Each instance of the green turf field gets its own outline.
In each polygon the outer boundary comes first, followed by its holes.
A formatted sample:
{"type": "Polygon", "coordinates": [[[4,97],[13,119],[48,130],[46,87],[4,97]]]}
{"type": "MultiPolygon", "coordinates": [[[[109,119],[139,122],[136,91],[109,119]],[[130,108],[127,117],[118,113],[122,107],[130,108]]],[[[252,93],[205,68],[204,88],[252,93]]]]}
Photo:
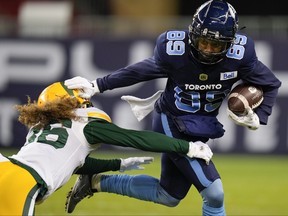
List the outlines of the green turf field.
{"type": "MultiPolygon", "coordinates": [[[[288,156],[278,156],[228,155],[214,154],[213,160],[222,177],[225,193],[225,203],[227,215],[236,216],[252,216],[256,215],[269,216],[288,215],[288,203],[287,199],[288,189],[288,156]]],[[[190,192],[186,197],[177,207],[171,208],[148,202],[138,200],[118,195],[105,193],[98,193],[89,199],[87,198],[82,201],[71,215],[108,215],[112,216],[117,215],[176,215],[201,215],[201,199],[195,188],[191,188],[190,192]]],[[[70,215],[64,212],[65,197],[70,188],[74,183],[76,176],[73,176],[71,180],[63,187],[57,191],[42,204],[36,207],[36,215],[70,215]]],[[[127,174],[145,173],[159,178],[160,164],[159,154],[145,152],[133,151],[133,153],[108,154],[104,152],[99,152],[98,158],[113,158],[133,156],[154,156],[155,160],[153,164],[147,165],[145,170],[141,171],[128,171],[127,174]]]]}

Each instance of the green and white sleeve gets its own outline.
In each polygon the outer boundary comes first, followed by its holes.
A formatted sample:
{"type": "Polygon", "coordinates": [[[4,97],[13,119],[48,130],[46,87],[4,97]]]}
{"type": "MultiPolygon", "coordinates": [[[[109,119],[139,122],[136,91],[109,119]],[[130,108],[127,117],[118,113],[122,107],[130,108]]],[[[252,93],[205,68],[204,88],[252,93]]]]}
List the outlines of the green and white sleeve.
{"type": "Polygon", "coordinates": [[[114,124],[104,121],[91,121],[85,126],[84,130],[84,134],[88,142],[91,144],[103,143],[108,144],[125,147],[130,147],[138,149],[145,151],[156,152],[172,152],[184,154],[187,154],[189,150],[189,142],[184,140],[172,138],[160,133],[155,132],[151,131],[140,131],[128,129],[121,128],[114,124]]]}

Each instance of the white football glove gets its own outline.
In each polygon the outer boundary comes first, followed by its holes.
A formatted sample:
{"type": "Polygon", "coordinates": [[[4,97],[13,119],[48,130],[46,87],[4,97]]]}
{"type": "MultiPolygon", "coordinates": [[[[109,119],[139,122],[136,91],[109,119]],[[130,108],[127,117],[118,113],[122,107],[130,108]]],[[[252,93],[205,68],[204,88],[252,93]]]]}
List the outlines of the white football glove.
{"type": "Polygon", "coordinates": [[[90,81],[82,77],[78,76],[75,77],[70,79],[65,80],[64,84],[70,89],[79,89],[81,93],[79,93],[79,96],[83,98],[89,99],[95,94],[100,92],[97,84],[96,80],[90,81]]]}
{"type": "Polygon", "coordinates": [[[122,159],[121,157],[121,163],[119,171],[122,172],[129,170],[142,170],[145,168],[139,165],[144,164],[149,164],[154,161],[154,158],[152,157],[128,157],[130,158],[122,159]]]}
{"type": "Polygon", "coordinates": [[[257,114],[249,107],[248,109],[247,107],[247,114],[242,116],[239,116],[234,113],[228,108],[227,109],[227,113],[229,118],[234,121],[237,125],[244,126],[250,129],[251,130],[255,130],[259,128],[260,124],[259,118],[257,114]]]}
{"type": "Polygon", "coordinates": [[[187,154],[188,157],[193,158],[198,158],[203,159],[205,160],[207,165],[208,165],[213,155],[213,154],[209,146],[206,144],[200,141],[195,141],[197,142],[189,142],[189,152],[187,154]]]}

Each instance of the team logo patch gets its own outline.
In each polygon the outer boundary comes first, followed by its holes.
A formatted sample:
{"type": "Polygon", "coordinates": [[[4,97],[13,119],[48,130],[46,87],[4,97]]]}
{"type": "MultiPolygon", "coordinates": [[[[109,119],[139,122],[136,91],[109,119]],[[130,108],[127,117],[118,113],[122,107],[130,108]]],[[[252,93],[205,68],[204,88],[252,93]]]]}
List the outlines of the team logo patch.
{"type": "Polygon", "coordinates": [[[227,80],[237,78],[238,72],[239,71],[233,71],[229,72],[224,72],[220,74],[220,80],[227,80]]]}
{"type": "Polygon", "coordinates": [[[208,75],[207,74],[203,74],[203,73],[199,75],[199,80],[204,81],[206,81],[208,79],[208,75]]]}

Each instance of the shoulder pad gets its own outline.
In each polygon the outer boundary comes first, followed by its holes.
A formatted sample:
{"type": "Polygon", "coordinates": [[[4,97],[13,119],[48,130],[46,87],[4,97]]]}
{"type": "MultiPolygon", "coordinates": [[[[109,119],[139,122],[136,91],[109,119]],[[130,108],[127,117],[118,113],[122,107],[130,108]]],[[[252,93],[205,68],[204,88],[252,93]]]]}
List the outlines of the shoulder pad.
{"type": "Polygon", "coordinates": [[[79,117],[84,117],[100,119],[106,120],[108,122],[112,122],[112,121],[109,115],[103,111],[99,109],[94,107],[89,107],[91,108],[77,109],[77,115],[81,116],[79,117]]]}
{"type": "Polygon", "coordinates": [[[189,62],[189,55],[190,51],[189,40],[187,31],[174,30],[170,30],[161,34],[158,38],[154,52],[155,62],[159,65],[177,68],[181,67],[189,62]]]}

